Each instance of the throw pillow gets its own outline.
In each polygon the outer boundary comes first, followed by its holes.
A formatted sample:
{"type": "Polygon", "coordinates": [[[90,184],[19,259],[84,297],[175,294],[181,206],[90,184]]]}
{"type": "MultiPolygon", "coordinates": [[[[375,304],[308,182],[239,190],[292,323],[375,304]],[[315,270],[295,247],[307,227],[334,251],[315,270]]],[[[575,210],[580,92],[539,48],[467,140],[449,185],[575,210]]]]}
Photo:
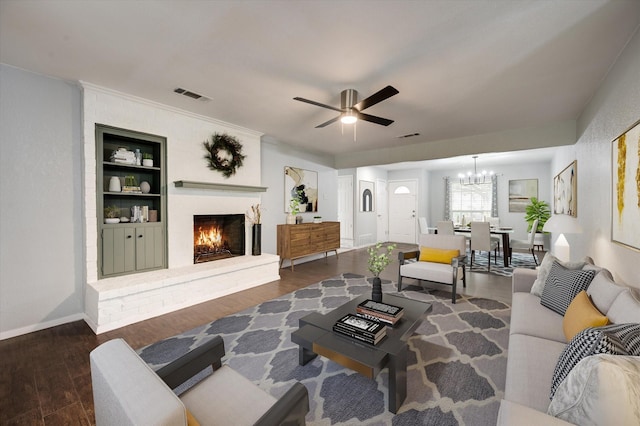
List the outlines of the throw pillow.
{"type": "Polygon", "coordinates": [[[567,308],[575,296],[581,291],[587,289],[595,274],[595,271],[571,270],[563,267],[558,262],[554,262],[545,284],[540,303],[544,306],[559,314],[564,316],[567,308]]]}
{"type": "Polygon", "coordinates": [[[640,299],[631,288],[627,288],[619,294],[612,303],[608,313],[611,322],[616,323],[626,323],[630,322],[635,323],[640,323],[640,299]]]}
{"type": "Polygon", "coordinates": [[[559,260],[551,254],[546,253],[539,267],[537,268],[538,274],[529,292],[537,296],[541,297],[549,273],[554,262],[557,262],[566,268],[572,270],[581,269],[585,266],[585,261],[571,262],[563,262],[559,260]]]}
{"type": "Polygon", "coordinates": [[[548,408],[548,414],[577,425],[640,425],[640,357],[601,354],[584,358],[575,366],[566,378],[559,386],[548,408]]]}
{"type": "MultiPolygon", "coordinates": [[[[597,273],[591,283],[587,291],[595,307],[602,313],[607,314],[613,302],[620,293],[626,289],[622,286],[615,283],[611,274],[608,270],[604,269],[597,273]]],[[[614,321],[617,322],[634,322],[632,321],[614,321]]]]}
{"type": "Polygon", "coordinates": [[[578,332],[588,327],[599,327],[608,324],[608,318],[601,313],[592,303],[586,291],[583,290],[573,299],[566,311],[563,321],[563,330],[568,343],[578,332]]]}
{"type": "Polygon", "coordinates": [[[615,324],[594,328],[590,327],[578,333],[565,348],[561,354],[554,370],[551,389],[550,398],[553,398],[559,386],[579,361],[588,356],[599,354],[628,355],[640,356],[640,324],[630,323],[626,324],[615,324]]]}
{"type": "Polygon", "coordinates": [[[452,259],[460,255],[460,251],[456,250],[440,249],[420,246],[420,254],[419,261],[429,262],[442,263],[450,264],[452,259]]]}

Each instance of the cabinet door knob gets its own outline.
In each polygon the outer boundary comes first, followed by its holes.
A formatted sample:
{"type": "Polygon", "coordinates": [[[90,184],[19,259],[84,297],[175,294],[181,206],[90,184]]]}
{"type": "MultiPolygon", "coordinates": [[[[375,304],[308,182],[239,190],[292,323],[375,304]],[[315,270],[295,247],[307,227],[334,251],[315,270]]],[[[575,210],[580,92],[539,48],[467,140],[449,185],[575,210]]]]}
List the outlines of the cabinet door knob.
{"type": "Polygon", "coordinates": [[[130,239],[132,238],[132,235],[127,235],[127,238],[130,239]]]}
{"type": "Polygon", "coordinates": [[[138,238],[142,238],[143,236],[144,235],[139,235],[138,238]]]}

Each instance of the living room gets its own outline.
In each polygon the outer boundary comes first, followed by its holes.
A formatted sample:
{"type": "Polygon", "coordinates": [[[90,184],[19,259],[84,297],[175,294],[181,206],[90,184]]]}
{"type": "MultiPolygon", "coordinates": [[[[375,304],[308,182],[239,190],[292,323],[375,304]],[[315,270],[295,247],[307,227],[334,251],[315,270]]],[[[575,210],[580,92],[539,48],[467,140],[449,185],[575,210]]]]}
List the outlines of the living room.
{"type": "MultiPolygon", "coordinates": [[[[612,189],[611,143],[640,118],[640,38],[636,16],[614,61],[577,116],[551,118],[545,125],[500,129],[419,143],[412,147],[386,147],[332,156],[282,143],[267,137],[247,123],[231,123],[130,94],[92,81],[86,82],[82,75],[70,78],[52,76],[11,61],[4,48],[7,37],[2,29],[0,56],[0,113],[2,138],[0,164],[2,212],[0,216],[2,257],[0,271],[0,338],[4,340],[43,329],[86,319],[86,283],[97,281],[97,235],[95,199],[88,195],[95,187],[94,131],[90,122],[167,136],[170,140],[168,187],[170,228],[184,227],[184,206],[208,206],[215,210],[230,200],[240,214],[257,202],[263,207],[262,253],[276,254],[276,226],[285,222],[283,172],[285,165],[318,172],[320,199],[318,214],[328,221],[338,219],[338,177],[351,174],[353,181],[382,179],[388,181],[411,178],[420,181],[430,195],[442,191],[442,176],[459,170],[425,171],[421,169],[388,172],[382,165],[418,159],[428,150],[433,159],[466,156],[471,167],[471,154],[497,152],[555,147],[552,159],[535,164],[536,174],[515,171],[519,166],[504,165],[504,170],[512,170],[501,180],[539,178],[540,197],[551,202],[553,178],[575,159],[578,164],[578,218],[585,232],[569,236],[572,260],[589,256],[612,272],[617,281],[640,289],[637,275],[640,252],[611,241],[612,189]],[[230,180],[205,168],[200,144],[217,131],[239,135],[247,154],[247,161],[230,180]],[[183,179],[268,187],[265,193],[240,196],[216,193],[177,189],[172,182],[183,179]],[[187,122],[176,127],[176,121],[187,122]]],[[[185,238],[169,235],[169,269],[186,267],[185,238]]],[[[358,235],[376,234],[375,220],[356,211],[354,217],[354,246],[358,246],[358,235]]],[[[422,200],[422,212],[432,222],[439,219],[440,206],[422,200]]],[[[503,215],[509,226],[520,227],[518,237],[524,237],[522,215],[503,215]]],[[[311,116],[303,125],[314,128],[316,116],[311,116]]],[[[503,187],[500,194],[506,204],[507,189],[503,187]]],[[[361,126],[355,143],[361,142],[361,126]]],[[[10,2],[2,2],[3,13],[10,2]]]]}

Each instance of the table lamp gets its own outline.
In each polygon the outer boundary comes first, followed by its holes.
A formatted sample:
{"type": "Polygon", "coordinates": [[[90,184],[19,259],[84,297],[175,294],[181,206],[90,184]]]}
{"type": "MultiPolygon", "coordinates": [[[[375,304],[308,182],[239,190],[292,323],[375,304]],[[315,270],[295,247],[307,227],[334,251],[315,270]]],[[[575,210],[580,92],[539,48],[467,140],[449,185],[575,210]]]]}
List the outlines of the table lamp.
{"type": "Polygon", "coordinates": [[[577,219],[569,215],[557,214],[559,215],[553,215],[545,224],[543,228],[543,232],[550,232],[554,234],[559,233],[559,235],[554,245],[554,254],[558,259],[566,262],[570,261],[570,246],[564,235],[564,234],[575,233],[582,233],[582,228],[577,219]]]}

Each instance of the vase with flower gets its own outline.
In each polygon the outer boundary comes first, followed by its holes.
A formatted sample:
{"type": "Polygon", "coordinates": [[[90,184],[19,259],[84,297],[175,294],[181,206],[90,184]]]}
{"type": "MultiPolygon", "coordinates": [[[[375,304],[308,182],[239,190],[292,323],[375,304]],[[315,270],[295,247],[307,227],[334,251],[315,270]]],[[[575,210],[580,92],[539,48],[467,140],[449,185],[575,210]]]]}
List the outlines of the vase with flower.
{"type": "Polygon", "coordinates": [[[391,255],[393,250],[396,248],[396,244],[388,244],[385,250],[380,250],[382,247],[382,243],[378,242],[377,244],[368,248],[369,259],[368,260],[368,270],[374,275],[373,280],[373,287],[371,299],[377,302],[382,302],[382,294],[381,281],[379,274],[391,263],[392,259],[391,255]]]}
{"type": "Polygon", "coordinates": [[[245,214],[246,219],[252,224],[252,255],[256,256],[261,254],[261,209],[260,204],[256,204],[251,206],[251,211],[247,211],[245,214]]]}

